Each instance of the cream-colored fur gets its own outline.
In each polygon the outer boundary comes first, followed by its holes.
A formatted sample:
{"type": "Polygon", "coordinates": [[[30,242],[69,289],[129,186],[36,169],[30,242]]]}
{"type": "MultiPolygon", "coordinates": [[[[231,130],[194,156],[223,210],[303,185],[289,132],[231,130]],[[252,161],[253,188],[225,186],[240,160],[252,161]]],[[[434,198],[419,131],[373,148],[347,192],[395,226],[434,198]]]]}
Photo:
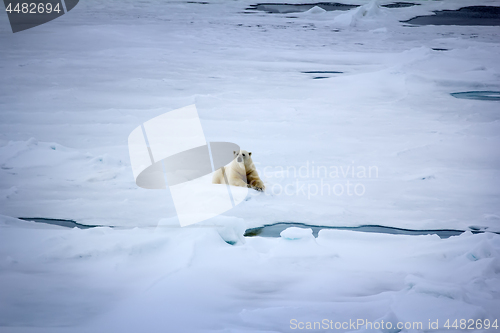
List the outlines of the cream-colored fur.
{"type": "MultiPolygon", "coordinates": [[[[258,175],[254,164],[251,157],[252,153],[245,150],[241,150],[238,152],[234,150],[234,160],[223,168],[227,180],[229,185],[252,188],[259,191],[263,191],[265,188],[264,184],[258,175]]],[[[215,184],[226,184],[222,168],[214,172],[212,183],[215,184]]]]}

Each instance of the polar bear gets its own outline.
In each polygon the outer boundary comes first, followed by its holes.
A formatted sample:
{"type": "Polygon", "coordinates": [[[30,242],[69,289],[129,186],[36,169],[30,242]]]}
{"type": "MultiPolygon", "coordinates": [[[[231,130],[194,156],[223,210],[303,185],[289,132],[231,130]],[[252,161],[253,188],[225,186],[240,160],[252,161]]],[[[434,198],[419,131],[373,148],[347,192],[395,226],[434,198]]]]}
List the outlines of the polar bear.
{"type": "Polygon", "coordinates": [[[258,191],[264,191],[265,187],[257,172],[251,157],[252,153],[245,150],[233,151],[234,157],[232,162],[214,172],[212,183],[215,184],[226,184],[226,178],[229,185],[252,188],[258,191]]]}

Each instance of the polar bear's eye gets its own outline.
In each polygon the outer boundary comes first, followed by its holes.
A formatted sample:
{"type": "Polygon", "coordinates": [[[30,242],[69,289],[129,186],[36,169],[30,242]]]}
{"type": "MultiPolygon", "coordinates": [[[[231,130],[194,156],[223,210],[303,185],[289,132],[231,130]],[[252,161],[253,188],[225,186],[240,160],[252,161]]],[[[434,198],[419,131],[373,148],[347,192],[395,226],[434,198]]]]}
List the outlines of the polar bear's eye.
{"type": "Polygon", "coordinates": [[[242,155],[245,156],[245,154],[242,155]]]}

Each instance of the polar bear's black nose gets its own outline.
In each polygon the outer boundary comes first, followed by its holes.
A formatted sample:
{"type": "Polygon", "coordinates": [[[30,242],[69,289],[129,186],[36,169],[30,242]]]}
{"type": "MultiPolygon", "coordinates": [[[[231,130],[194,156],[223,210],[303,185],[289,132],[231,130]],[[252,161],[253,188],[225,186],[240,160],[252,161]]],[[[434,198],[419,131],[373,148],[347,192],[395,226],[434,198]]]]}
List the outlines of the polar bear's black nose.
{"type": "Polygon", "coordinates": [[[237,161],[238,162],[242,162],[243,160],[241,156],[238,156],[237,161]]]}

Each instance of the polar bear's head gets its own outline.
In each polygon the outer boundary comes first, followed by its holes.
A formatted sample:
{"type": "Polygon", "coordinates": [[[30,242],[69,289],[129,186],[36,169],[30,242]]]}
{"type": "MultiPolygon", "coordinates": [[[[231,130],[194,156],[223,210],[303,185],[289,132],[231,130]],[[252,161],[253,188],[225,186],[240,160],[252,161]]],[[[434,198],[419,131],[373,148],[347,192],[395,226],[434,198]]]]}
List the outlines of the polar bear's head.
{"type": "Polygon", "coordinates": [[[233,151],[234,157],[236,161],[236,162],[245,164],[245,166],[251,166],[253,163],[251,156],[252,153],[245,150],[240,150],[239,152],[237,151],[233,151]]]}

